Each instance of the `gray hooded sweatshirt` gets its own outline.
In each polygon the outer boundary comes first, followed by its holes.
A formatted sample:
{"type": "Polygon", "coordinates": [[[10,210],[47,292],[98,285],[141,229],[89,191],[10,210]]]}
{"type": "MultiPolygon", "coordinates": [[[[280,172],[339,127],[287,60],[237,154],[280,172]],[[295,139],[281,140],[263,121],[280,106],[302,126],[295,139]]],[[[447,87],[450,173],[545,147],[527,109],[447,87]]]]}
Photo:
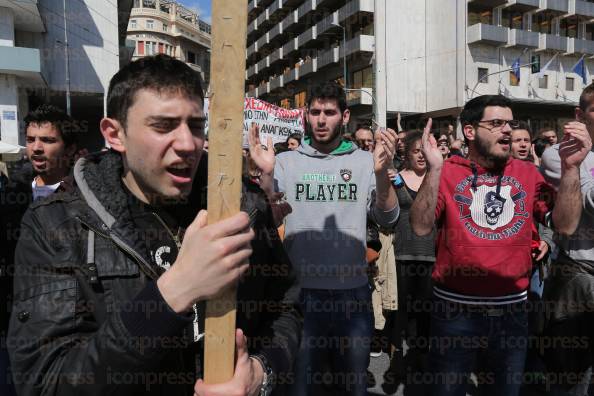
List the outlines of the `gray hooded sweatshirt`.
{"type": "Polygon", "coordinates": [[[296,151],[286,152],[277,156],[274,174],[275,189],[285,193],[285,198],[293,209],[285,221],[285,247],[300,276],[302,287],[316,289],[346,289],[360,287],[368,282],[366,257],[366,216],[385,228],[393,228],[399,216],[398,206],[386,212],[375,207],[375,179],[373,159],[371,153],[358,149],[352,142],[344,141],[330,154],[321,153],[305,142],[296,151]]]}

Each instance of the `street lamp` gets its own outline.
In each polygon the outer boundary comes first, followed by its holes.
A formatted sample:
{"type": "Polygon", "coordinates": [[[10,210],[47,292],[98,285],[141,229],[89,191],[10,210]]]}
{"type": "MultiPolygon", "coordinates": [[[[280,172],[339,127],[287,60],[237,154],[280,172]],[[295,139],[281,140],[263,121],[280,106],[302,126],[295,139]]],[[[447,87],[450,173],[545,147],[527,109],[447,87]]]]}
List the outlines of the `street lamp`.
{"type": "MultiPolygon", "coordinates": [[[[358,88],[344,88],[344,89],[347,93],[349,92],[353,92],[355,91],[365,93],[371,98],[372,102],[372,108],[374,109],[376,108],[376,104],[374,96],[368,91],[364,89],[358,88]]],[[[375,114],[372,110],[372,118],[371,120],[376,126],[380,126],[376,120],[375,119],[375,114]]]]}
{"type": "Polygon", "coordinates": [[[348,90],[348,78],[347,73],[346,52],[346,28],[341,25],[337,23],[332,23],[332,26],[335,26],[341,28],[343,33],[343,51],[342,55],[343,61],[343,68],[344,84],[344,88],[348,90]]]}

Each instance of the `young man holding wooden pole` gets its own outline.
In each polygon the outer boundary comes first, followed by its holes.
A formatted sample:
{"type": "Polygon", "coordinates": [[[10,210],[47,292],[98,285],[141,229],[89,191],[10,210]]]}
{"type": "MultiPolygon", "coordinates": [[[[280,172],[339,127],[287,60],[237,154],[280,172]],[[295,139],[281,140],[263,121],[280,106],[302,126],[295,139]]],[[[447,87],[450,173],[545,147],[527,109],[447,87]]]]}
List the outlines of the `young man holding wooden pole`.
{"type": "Polygon", "coordinates": [[[190,394],[193,388],[196,395],[268,395],[274,378],[277,383],[286,381],[299,341],[301,318],[295,303],[299,291],[290,263],[286,259],[261,192],[244,189],[242,212],[207,226],[204,202],[205,175],[203,165],[204,122],[203,97],[200,76],[184,63],[163,55],[140,59],[124,67],[111,79],[107,101],[107,117],[101,120],[100,129],[112,149],[78,160],[74,172],[75,191],[51,195],[50,199],[34,204],[23,219],[21,238],[17,247],[14,299],[8,342],[15,384],[20,394],[95,395],[167,395],[190,394]],[[234,375],[228,382],[208,385],[199,380],[204,330],[205,303],[233,287],[237,287],[238,310],[234,375]]]}

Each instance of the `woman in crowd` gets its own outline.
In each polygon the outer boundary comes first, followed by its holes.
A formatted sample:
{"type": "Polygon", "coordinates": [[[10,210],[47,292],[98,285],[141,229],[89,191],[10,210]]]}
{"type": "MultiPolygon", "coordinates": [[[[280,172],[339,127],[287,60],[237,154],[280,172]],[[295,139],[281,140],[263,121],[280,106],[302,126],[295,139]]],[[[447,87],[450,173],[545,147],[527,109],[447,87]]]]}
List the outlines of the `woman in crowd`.
{"type": "Polygon", "coordinates": [[[409,349],[406,360],[413,370],[422,370],[429,347],[429,334],[430,312],[427,308],[427,304],[431,299],[431,275],[435,259],[435,231],[428,236],[418,237],[412,231],[409,220],[409,211],[427,171],[427,164],[421,150],[422,133],[417,131],[408,133],[404,141],[404,168],[400,173],[404,183],[400,183],[395,186],[400,207],[400,217],[395,231],[394,246],[397,266],[398,288],[398,315],[409,349]]]}

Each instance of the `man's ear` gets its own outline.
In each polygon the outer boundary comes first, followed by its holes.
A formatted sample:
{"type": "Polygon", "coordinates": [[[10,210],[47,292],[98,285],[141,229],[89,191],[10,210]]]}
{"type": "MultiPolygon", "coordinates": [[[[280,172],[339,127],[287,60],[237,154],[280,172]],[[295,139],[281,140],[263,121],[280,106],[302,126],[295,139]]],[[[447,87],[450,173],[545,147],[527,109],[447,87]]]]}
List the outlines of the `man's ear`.
{"type": "Polygon", "coordinates": [[[344,126],[348,125],[348,123],[350,119],[350,111],[351,110],[347,109],[343,112],[343,124],[344,126]]]}
{"type": "Polygon", "coordinates": [[[576,107],[575,110],[575,118],[577,121],[584,122],[584,114],[583,110],[579,107],[576,107]]]}
{"type": "Polygon", "coordinates": [[[476,131],[475,127],[470,124],[465,124],[462,130],[462,131],[464,135],[468,141],[475,141],[476,131]]]}
{"type": "Polygon", "coordinates": [[[105,117],[101,120],[100,125],[100,129],[103,136],[106,141],[110,147],[116,151],[123,153],[126,151],[125,144],[125,133],[123,128],[119,121],[112,118],[105,117]]]}

